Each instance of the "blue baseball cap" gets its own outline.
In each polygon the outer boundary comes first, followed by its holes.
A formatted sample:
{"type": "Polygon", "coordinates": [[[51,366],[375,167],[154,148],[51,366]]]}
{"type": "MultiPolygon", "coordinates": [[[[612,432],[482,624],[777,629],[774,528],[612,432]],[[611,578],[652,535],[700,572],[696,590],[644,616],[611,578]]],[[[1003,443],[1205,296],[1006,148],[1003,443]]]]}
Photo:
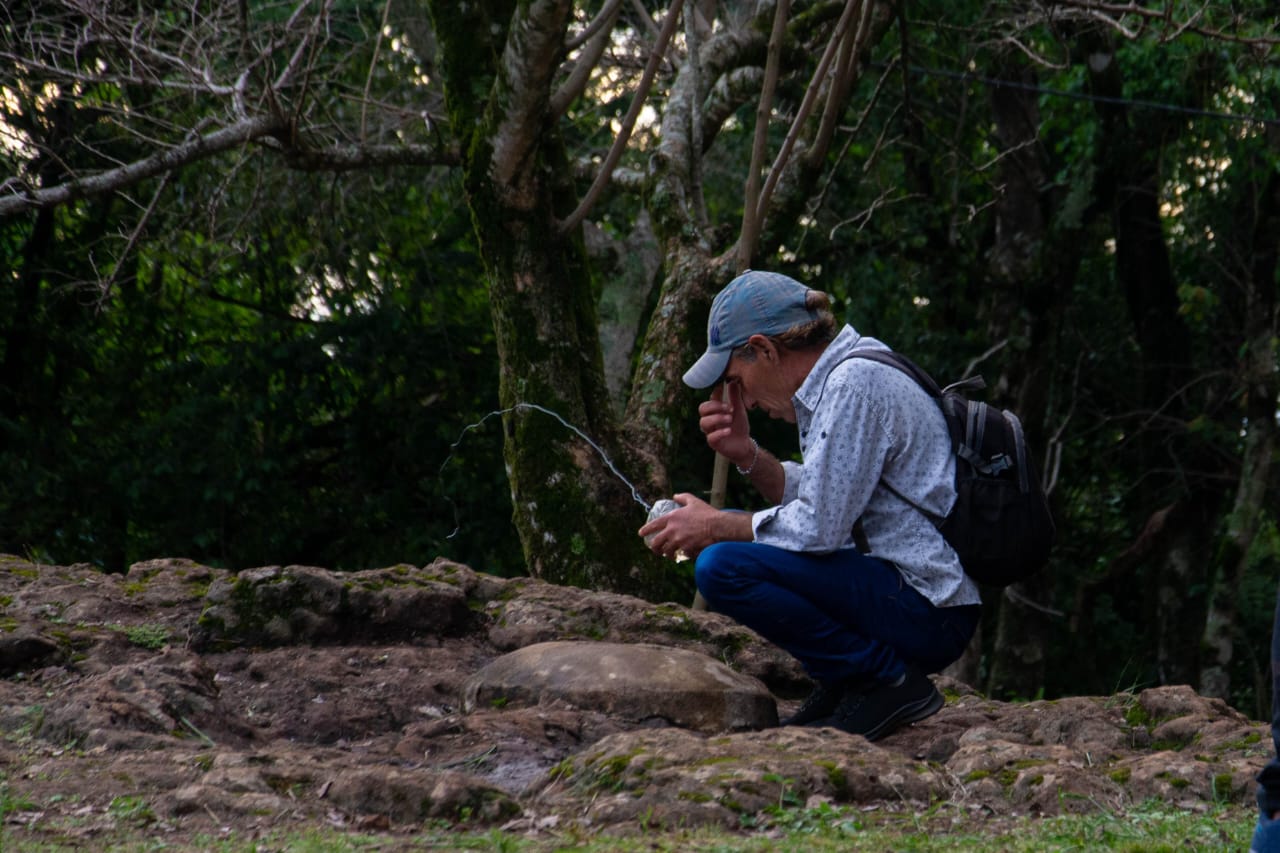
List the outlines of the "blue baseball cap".
{"type": "Polygon", "coordinates": [[[806,299],[811,289],[786,275],[769,272],[749,270],[734,278],[715,298],[711,307],[707,330],[708,346],[705,352],[683,376],[683,381],[693,389],[709,388],[721,379],[727,367],[733,350],[745,344],[754,333],[772,337],[817,319],[820,313],[806,308],[806,299]]]}

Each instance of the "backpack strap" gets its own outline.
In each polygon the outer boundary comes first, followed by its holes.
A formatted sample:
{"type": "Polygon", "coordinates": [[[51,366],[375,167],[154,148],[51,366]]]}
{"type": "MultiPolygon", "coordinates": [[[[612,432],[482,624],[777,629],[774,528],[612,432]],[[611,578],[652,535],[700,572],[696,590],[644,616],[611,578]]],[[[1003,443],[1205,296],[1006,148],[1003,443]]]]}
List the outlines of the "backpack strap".
{"type": "Polygon", "coordinates": [[[895,351],[870,348],[861,348],[850,352],[843,360],[855,358],[863,358],[893,367],[909,377],[930,396],[934,399],[943,412],[951,439],[953,452],[960,454],[965,446],[965,429],[960,419],[950,417],[946,409],[947,403],[947,396],[950,392],[973,389],[979,390],[987,386],[982,376],[973,376],[941,388],[930,374],[906,356],[895,351]]]}
{"type": "MultiPolygon", "coordinates": [[[[931,376],[907,357],[895,351],[867,347],[854,349],[842,360],[848,360],[854,358],[864,358],[894,367],[909,376],[931,396],[937,398],[942,396],[943,391],[931,376]]],[[[953,386],[948,386],[948,390],[953,386]]]]}
{"type": "MultiPolygon", "coordinates": [[[[959,420],[947,416],[945,394],[963,388],[981,389],[987,385],[981,376],[970,377],[949,385],[944,389],[924,370],[906,356],[895,351],[870,348],[861,348],[850,352],[842,361],[858,358],[863,358],[893,367],[909,377],[934,399],[943,413],[951,440],[953,452],[960,456],[968,451],[969,456],[974,456],[966,442],[959,420]]],[[[893,487],[882,475],[878,482],[900,499],[937,524],[942,522],[943,518],[923,508],[893,487]]],[[[861,553],[869,553],[869,545],[860,518],[855,522],[852,533],[856,546],[861,553]]],[[[971,438],[974,425],[972,410],[974,404],[970,403],[970,418],[968,428],[971,438]]],[[[984,419],[978,419],[976,423],[979,436],[984,426],[984,419]]]]}

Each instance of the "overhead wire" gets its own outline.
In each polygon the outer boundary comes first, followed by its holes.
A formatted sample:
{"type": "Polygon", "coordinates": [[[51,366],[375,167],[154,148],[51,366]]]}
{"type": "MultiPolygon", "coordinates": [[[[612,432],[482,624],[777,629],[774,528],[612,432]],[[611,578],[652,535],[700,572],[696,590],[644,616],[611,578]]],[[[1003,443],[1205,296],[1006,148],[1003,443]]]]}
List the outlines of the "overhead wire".
{"type": "MultiPolygon", "coordinates": [[[[1280,117],[1248,115],[1197,108],[1142,99],[1128,98],[1065,90],[991,77],[971,72],[962,72],[914,65],[906,66],[908,72],[919,75],[939,77],[999,87],[1076,100],[1133,107],[1185,114],[1190,116],[1280,127],[1280,117]]],[[[868,63],[871,67],[881,70],[887,70],[890,64],[876,61],[868,63]]]]}

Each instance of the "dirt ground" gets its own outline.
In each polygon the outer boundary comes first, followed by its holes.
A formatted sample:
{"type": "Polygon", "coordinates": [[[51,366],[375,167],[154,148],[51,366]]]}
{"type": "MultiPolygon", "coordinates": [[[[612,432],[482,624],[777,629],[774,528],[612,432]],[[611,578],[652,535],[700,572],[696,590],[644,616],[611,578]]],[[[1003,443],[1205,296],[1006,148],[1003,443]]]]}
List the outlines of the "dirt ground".
{"type": "Polygon", "coordinates": [[[87,566],[46,566],[0,555],[0,810],[4,817],[0,843],[106,849],[115,838],[140,832],[179,849],[323,826],[414,839],[426,829],[629,832],[655,826],[740,828],[777,803],[855,805],[869,811],[944,811],[998,821],[1159,801],[1192,810],[1253,802],[1253,777],[1270,755],[1269,729],[1223,704],[1176,685],[1114,696],[1020,703],[997,703],[950,679],[937,678],[949,701],[940,713],[874,744],[831,729],[757,727],[708,733],[681,726],[645,710],[645,693],[595,705],[546,694],[530,702],[496,701],[465,710],[462,699],[467,681],[503,655],[546,642],[650,644],[690,650],[756,680],[786,714],[810,686],[788,656],[721,616],[628,597],[492,577],[446,561],[352,574],[305,567],[268,567],[234,574],[177,559],[139,563],[126,576],[101,574],[87,566]]]}

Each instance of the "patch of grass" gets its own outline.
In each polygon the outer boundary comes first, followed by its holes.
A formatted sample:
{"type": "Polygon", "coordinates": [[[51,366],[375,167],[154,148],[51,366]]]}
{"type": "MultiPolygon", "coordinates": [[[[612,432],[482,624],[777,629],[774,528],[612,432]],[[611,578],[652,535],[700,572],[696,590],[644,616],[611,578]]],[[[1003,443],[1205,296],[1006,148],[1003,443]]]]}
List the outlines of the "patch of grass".
{"type": "Polygon", "coordinates": [[[1179,789],[1191,786],[1190,780],[1176,776],[1169,772],[1162,772],[1155,775],[1155,778],[1166,781],[1172,788],[1179,789]]]}
{"type": "Polygon", "coordinates": [[[132,626],[111,625],[112,630],[121,632],[132,645],[154,651],[162,648],[169,642],[170,636],[168,629],[163,626],[154,624],[144,624],[132,626]]]}
{"type": "MultiPolygon", "coordinates": [[[[735,828],[683,827],[664,820],[662,814],[646,813],[642,819],[643,833],[604,834],[572,818],[563,818],[557,826],[528,835],[467,826],[466,822],[434,820],[397,832],[369,833],[339,826],[284,827],[183,832],[180,824],[158,819],[145,799],[135,796],[117,796],[106,809],[115,827],[98,829],[93,836],[93,848],[124,853],[161,850],[242,853],[277,850],[293,853],[351,853],[373,851],[499,851],[509,853],[831,853],[856,850],[932,853],[1023,853],[1112,850],[1128,853],[1246,850],[1257,816],[1252,808],[1224,803],[1197,814],[1155,800],[1119,810],[1036,818],[994,815],[943,800],[928,805],[798,804],[784,793],[789,779],[773,773],[770,782],[784,788],[777,804],[755,813],[741,815],[741,824],[735,828]]],[[[60,853],[86,849],[82,827],[45,820],[38,825],[23,822],[0,824],[0,848],[7,853],[60,853]]],[[[36,808],[12,791],[0,773],[0,817],[36,808]]]]}
{"type": "Polygon", "coordinates": [[[148,825],[155,822],[156,817],[151,807],[144,799],[134,796],[119,796],[112,799],[106,811],[118,822],[142,826],[148,825]]]}
{"type": "Polygon", "coordinates": [[[1231,750],[1247,750],[1251,747],[1257,746],[1262,740],[1262,735],[1258,732],[1252,732],[1240,739],[1224,743],[1219,747],[1218,751],[1223,752],[1231,750]]]}
{"type": "MultiPolygon", "coordinates": [[[[1167,851],[1214,851],[1247,849],[1256,816],[1252,810],[1238,807],[1196,815],[1163,803],[1144,804],[1124,811],[1039,818],[971,815],[960,807],[941,802],[928,810],[871,810],[823,803],[810,808],[772,809],[736,830],[665,828],[655,816],[647,816],[645,833],[634,835],[594,834],[589,827],[567,822],[551,832],[527,836],[492,829],[462,832],[431,822],[410,835],[356,833],[339,827],[196,835],[181,843],[167,842],[162,849],[199,850],[211,853],[255,853],[262,850],[287,850],[291,853],[350,853],[379,850],[412,851],[442,850],[517,853],[691,853],[832,853],[851,850],[917,851],[921,853],[1039,853],[1043,851],[1119,850],[1128,853],[1163,853],[1167,851]]],[[[4,838],[6,853],[83,850],[82,838],[51,839],[47,832],[29,839],[11,828],[4,838]]],[[[94,840],[112,851],[156,850],[154,830],[136,824],[132,834],[94,840]]]]}
{"type": "Polygon", "coordinates": [[[22,722],[15,728],[4,733],[5,739],[15,743],[26,743],[39,731],[43,724],[45,715],[44,707],[40,705],[31,705],[24,708],[22,712],[22,722]]]}

